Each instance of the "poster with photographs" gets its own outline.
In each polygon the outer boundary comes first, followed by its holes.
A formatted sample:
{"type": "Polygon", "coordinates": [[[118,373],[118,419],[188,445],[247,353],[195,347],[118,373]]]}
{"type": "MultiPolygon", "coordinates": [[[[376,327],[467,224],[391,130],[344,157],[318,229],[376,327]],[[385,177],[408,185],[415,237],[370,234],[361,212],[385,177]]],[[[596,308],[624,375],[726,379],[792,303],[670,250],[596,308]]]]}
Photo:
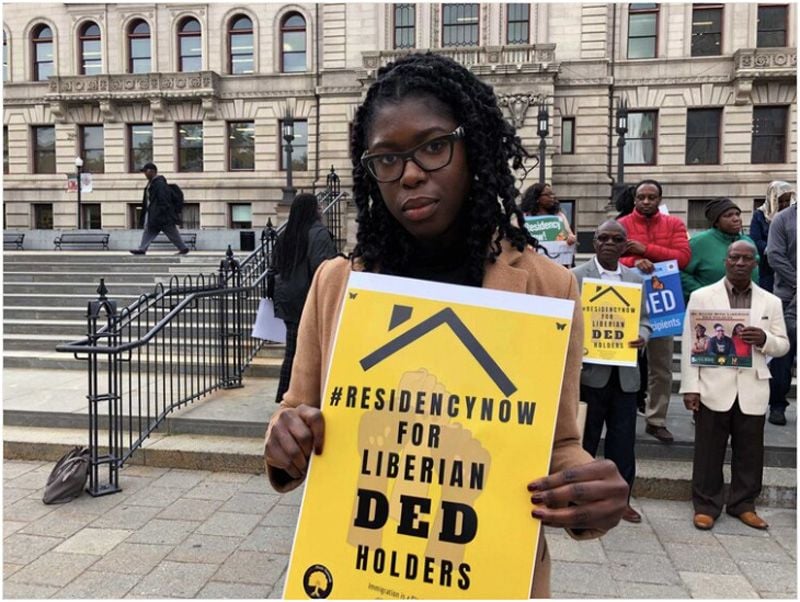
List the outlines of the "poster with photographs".
{"type": "Polygon", "coordinates": [[[717,367],[752,368],[752,346],[744,341],[741,336],[741,331],[750,323],[750,310],[742,310],[691,310],[689,318],[693,336],[692,341],[686,343],[691,343],[691,362],[692,366],[717,367]]]}

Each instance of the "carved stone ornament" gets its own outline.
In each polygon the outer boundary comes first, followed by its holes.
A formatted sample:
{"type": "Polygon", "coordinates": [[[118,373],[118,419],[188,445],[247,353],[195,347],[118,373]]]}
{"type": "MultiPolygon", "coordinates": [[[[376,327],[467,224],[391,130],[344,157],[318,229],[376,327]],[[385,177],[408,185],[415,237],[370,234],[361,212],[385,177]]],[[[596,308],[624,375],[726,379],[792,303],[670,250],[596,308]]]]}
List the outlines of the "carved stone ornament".
{"type": "Polygon", "coordinates": [[[745,78],[737,78],[735,81],[734,91],[735,95],[735,104],[738,105],[750,104],[752,100],[753,79],[745,78]]]}
{"type": "Polygon", "coordinates": [[[509,112],[512,124],[517,129],[521,128],[524,124],[526,114],[531,104],[535,104],[538,97],[532,94],[510,94],[508,95],[499,95],[498,99],[500,107],[506,107],[509,112]]]}
{"type": "Polygon", "coordinates": [[[99,104],[99,108],[105,122],[116,122],[116,117],[114,103],[110,100],[101,100],[99,104]]]}
{"type": "Polygon", "coordinates": [[[67,110],[66,103],[62,101],[54,101],[50,103],[50,112],[54,119],[58,123],[65,123],[66,121],[67,110]]]}
{"type": "Polygon", "coordinates": [[[212,97],[206,97],[202,99],[202,107],[204,114],[204,120],[216,120],[218,116],[217,112],[218,110],[218,104],[216,99],[212,97]]]}
{"type": "Polygon", "coordinates": [[[165,121],[167,116],[166,111],[165,103],[163,98],[156,97],[150,99],[150,106],[153,117],[156,121],[165,121]]]}

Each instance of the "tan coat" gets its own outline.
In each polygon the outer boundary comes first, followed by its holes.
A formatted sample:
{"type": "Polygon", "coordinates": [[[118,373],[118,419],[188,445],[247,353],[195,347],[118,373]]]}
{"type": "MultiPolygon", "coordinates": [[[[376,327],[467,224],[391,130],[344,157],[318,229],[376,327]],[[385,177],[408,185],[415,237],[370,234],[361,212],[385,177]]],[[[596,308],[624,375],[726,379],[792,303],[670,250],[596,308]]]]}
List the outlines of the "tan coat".
{"type": "MultiPolygon", "coordinates": [[[[483,283],[483,288],[569,299],[576,301],[557,422],[550,470],[551,474],[575,466],[590,462],[593,458],[583,450],[577,427],[576,418],[583,345],[583,320],[579,305],[579,293],[575,277],[569,270],[534,252],[529,247],[523,254],[503,241],[503,251],[494,263],[487,263],[483,283]]],[[[290,384],[281,406],[273,416],[266,434],[267,439],[276,416],[286,408],[304,404],[319,407],[329,364],[334,335],[351,267],[350,263],[341,257],[322,263],[315,276],[302,316],[290,384]]],[[[543,536],[540,543],[531,595],[536,598],[550,597],[550,560],[543,536]]],[[[274,488],[279,491],[288,491],[300,485],[303,479],[290,480],[286,473],[267,466],[267,473],[274,488]]],[[[578,534],[570,532],[575,539],[588,539],[603,534],[598,530],[585,530],[578,534]]]]}

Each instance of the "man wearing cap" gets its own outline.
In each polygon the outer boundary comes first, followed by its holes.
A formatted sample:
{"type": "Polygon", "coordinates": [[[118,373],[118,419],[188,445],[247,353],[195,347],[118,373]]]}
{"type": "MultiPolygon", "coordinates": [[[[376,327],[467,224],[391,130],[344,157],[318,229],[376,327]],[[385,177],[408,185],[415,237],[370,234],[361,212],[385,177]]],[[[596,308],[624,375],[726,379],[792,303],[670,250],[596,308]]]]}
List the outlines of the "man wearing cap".
{"type": "Polygon", "coordinates": [[[182,255],[186,254],[190,251],[183,241],[177,228],[178,218],[176,208],[172,200],[172,194],[164,176],[158,175],[157,166],[149,161],[141,169],[148,181],[143,194],[143,205],[140,220],[140,225],[144,230],[139,248],[129,251],[135,255],[144,255],[151,243],[160,232],[164,232],[167,237],[178,249],[178,253],[182,255]]]}
{"type": "MultiPolygon", "coordinates": [[[[687,300],[692,292],[721,280],[725,275],[725,259],[728,247],[734,242],[744,240],[754,245],[752,239],[742,233],[741,209],[729,198],[719,198],[709,202],[705,209],[705,215],[711,227],[693,236],[689,242],[692,255],[688,264],[680,273],[684,296],[687,300]]],[[[758,266],[752,272],[753,281],[757,283],[759,279],[758,266]]]]}
{"type": "MultiPolygon", "coordinates": [[[[767,529],[769,524],[756,513],[755,502],[762,490],[764,447],[764,428],[769,396],[769,370],[766,363],[767,356],[778,357],[785,355],[790,346],[786,331],[781,300],[752,282],[752,274],[758,264],[756,245],[749,241],[739,240],[729,245],[723,261],[724,277],[715,283],[692,292],[687,307],[687,316],[692,310],[721,311],[733,309],[749,310],[749,319],[741,334],[743,341],[752,346],[752,368],[718,367],[692,365],[689,345],[682,346],[681,363],[681,392],[686,408],[695,413],[696,419],[692,481],[693,523],[697,529],[707,530],[713,527],[724,506],[727,513],[754,529],[767,529]],[[724,490],[723,466],[729,438],[731,443],[731,483],[726,497],[724,490]]],[[[682,340],[689,341],[691,337],[691,320],[685,319],[682,340]]]]}
{"type": "MultiPolygon", "coordinates": [[[[660,208],[662,200],[662,187],[656,180],[646,179],[638,183],[634,190],[634,210],[618,220],[628,232],[628,241],[620,261],[625,267],[634,267],[646,274],[654,273],[654,262],[675,261],[682,270],[689,262],[691,254],[686,227],[680,218],[661,213],[660,208]]],[[[646,433],[667,444],[675,439],[665,425],[672,385],[673,336],[650,338],[646,346],[647,368],[647,387],[648,397],[645,411],[646,433]]]]}

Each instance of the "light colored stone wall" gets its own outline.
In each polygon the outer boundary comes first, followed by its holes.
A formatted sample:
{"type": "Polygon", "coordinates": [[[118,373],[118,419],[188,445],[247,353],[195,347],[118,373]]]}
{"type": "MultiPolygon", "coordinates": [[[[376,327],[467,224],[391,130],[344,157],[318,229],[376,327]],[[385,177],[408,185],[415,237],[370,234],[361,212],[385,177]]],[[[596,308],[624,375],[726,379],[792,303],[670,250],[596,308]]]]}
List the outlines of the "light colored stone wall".
{"type": "MultiPolygon", "coordinates": [[[[103,123],[105,136],[105,174],[94,174],[95,191],[83,200],[103,204],[103,228],[130,228],[129,205],[140,202],[143,177],[129,172],[125,138],[127,123],[153,122],[155,161],[168,178],[180,183],[188,201],[201,203],[201,228],[227,228],[229,203],[251,202],[254,227],[285,216],[285,207],[279,205],[286,174],[280,170],[279,122],[288,110],[309,124],[309,171],[294,172],[294,185],[301,190],[321,189],[332,164],[346,189],[350,184],[349,127],[369,76],[364,63],[366,54],[392,50],[394,12],[388,3],[324,3],[64,4],[60,3],[4,4],[3,24],[8,40],[11,77],[4,89],[3,119],[9,133],[9,173],[4,179],[4,199],[8,228],[30,228],[33,202],[54,202],[55,228],[74,228],[76,202],[64,189],[78,148],[77,124],[103,123]],[[102,28],[105,73],[123,74],[127,64],[125,28],[135,18],[146,18],[151,25],[154,69],[167,74],[177,71],[176,29],[181,18],[192,15],[203,27],[204,70],[220,74],[214,102],[205,106],[198,97],[164,102],[161,119],[146,97],[116,101],[104,109],[97,100],[69,104],[60,120],[47,97],[49,84],[31,82],[29,32],[36,23],[47,22],[56,34],[56,73],[63,78],[77,74],[77,29],[90,17],[102,28]],[[253,20],[255,47],[254,76],[227,76],[227,23],[240,12],[253,20]],[[293,10],[301,13],[307,21],[307,73],[280,74],[280,20],[293,10]],[[256,128],[254,172],[226,172],[227,121],[253,120],[256,128]],[[201,120],[204,127],[204,173],[176,173],[176,123],[201,120]],[[32,174],[31,126],[56,123],[58,174],[32,174]]],[[[567,3],[530,4],[530,44],[555,44],[554,61],[521,71],[513,64],[473,66],[501,97],[523,96],[533,101],[520,117],[519,134],[532,155],[538,155],[535,99],[544,94],[550,109],[546,175],[561,198],[578,200],[578,229],[589,230],[604,218],[612,180],[616,175],[617,140],[609,110],[623,96],[632,110],[659,110],[657,165],[625,167],[626,182],[653,176],[664,183],[666,201],[673,213],[685,217],[689,199],[728,195],[748,210],[773,178],[795,180],[796,148],[796,83],[792,78],[764,73],[751,80],[737,77],[733,56],[741,48],[755,48],[757,3],[724,5],[722,57],[690,57],[692,4],[661,4],[658,31],[658,59],[627,60],[627,4],[567,3]],[[753,105],[789,105],[787,164],[752,165],[750,155],[753,105]],[[685,166],[686,111],[694,107],[722,107],[721,165],[685,166]],[[561,118],[575,117],[575,154],[561,155],[561,118]]],[[[441,3],[417,4],[416,35],[418,49],[437,48],[441,39],[441,3]]],[[[481,44],[489,49],[505,45],[506,5],[490,2],[481,7],[480,28],[481,44]]],[[[796,5],[789,5],[789,46],[796,66],[796,5]]],[[[526,188],[539,177],[536,167],[523,183],[526,188]]]]}

